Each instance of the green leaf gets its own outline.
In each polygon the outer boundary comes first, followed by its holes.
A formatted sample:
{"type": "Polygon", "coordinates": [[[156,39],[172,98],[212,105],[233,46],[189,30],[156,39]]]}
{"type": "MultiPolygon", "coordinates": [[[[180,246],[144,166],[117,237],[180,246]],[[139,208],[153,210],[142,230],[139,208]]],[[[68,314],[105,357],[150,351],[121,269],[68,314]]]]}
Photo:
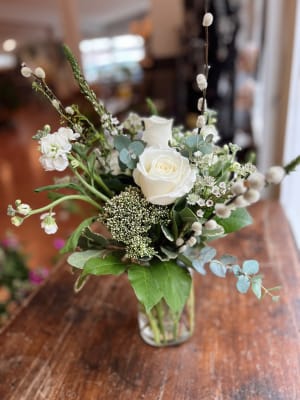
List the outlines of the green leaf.
{"type": "Polygon", "coordinates": [[[108,245],[108,240],[102,235],[98,233],[94,232],[88,227],[86,227],[82,233],[82,237],[83,237],[88,240],[90,246],[96,246],[102,248],[106,247],[107,243],[108,245]]]}
{"type": "Polygon", "coordinates": [[[170,231],[165,225],[161,225],[161,229],[165,237],[171,242],[175,241],[174,240],[174,236],[173,235],[170,231]]]}
{"type": "Polygon", "coordinates": [[[175,251],[169,249],[163,246],[160,246],[161,251],[169,258],[167,259],[176,259],[178,255],[179,254],[175,251]]]}
{"type": "Polygon", "coordinates": [[[154,102],[150,98],[146,98],[146,102],[151,114],[154,115],[158,115],[158,111],[156,106],[154,102]]]}
{"type": "Polygon", "coordinates": [[[235,232],[235,231],[239,230],[244,227],[249,225],[252,224],[252,218],[246,209],[242,208],[239,208],[231,212],[231,214],[228,218],[224,219],[219,218],[215,217],[216,222],[224,228],[224,232],[227,233],[235,232]]]}
{"type": "Polygon", "coordinates": [[[82,289],[88,280],[89,276],[82,276],[82,274],[80,274],[77,278],[74,285],[74,289],[75,293],[77,293],[82,290],[82,289]]]}
{"type": "Polygon", "coordinates": [[[250,282],[249,278],[243,275],[240,275],[237,280],[236,287],[239,292],[244,294],[245,293],[247,292],[250,286],[250,282]]]}
{"type": "Polygon", "coordinates": [[[90,259],[85,263],[82,274],[83,276],[90,275],[119,275],[124,272],[127,268],[129,264],[122,263],[119,256],[111,254],[104,258],[96,257],[90,259]]]}
{"type": "Polygon", "coordinates": [[[242,271],[247,274],[252,275],[257,274],[259,270],[259,264],[257,260],[247,260],[243,262],[242,271]]]}
{"type": "Polygon", "coordinates": [[[262,287],[261,289],[262,279],[260,278],[256,279],[252,279],[251,284],[251,288],[253,292],[258,299],[261,299],[262,293],[262,287]]]}
{"type": "Polygon", "coordinates": [[[131,141],[127,136],[123,135],[119,135],[114,137],[114,147],[120,152],[122,149],[127,148],[128,148],[131,142],[131,141]]]}
{"type": "Polygon", "coordinates": [[[187,269],[181,267],[177,265],[176,261],[168,261],[166,262],[158,262],[150,266],[151,271],[153,276],[160,288],[162,294],[165,300],[171,309],[175,313],[180,313],[184,306],[189,295],[191,288],[191,277],[187,269]]]}
{"type": "Polygon", "coordinates": [[[129,268],[128,273],[128,278],[138,300],[144,305],[147,312],[162,299],[163,295],[157,280],[153,277],[152,272],[152,268],[142,266],[134,265],[129,268]]]}
{"type": "Polygon", "coordinates": [[[219,277],[224,278],[225,278],[227,270],[225,266],[219,261],[218,260],[214,260],[212,261],[211,261],[209,266],[212,273],[219,277]]]}
{"type": "Polygon", "coordinates": [[[87,261],[90,259],[100,255],[102,251],[103,250],[85,250],[87,251],[76,252],[72,253],[68,258],[67,261],[71,266],[82,269],[87,261]]]}
{"type": "Polygon", "coordinates": [[[64,254],[68,252],[73,251],[77,247],[78,241],[81,235],[83,230],[93,222],[95,218],[94,217],[90,217],[82,222],[73,232],[66,242],[64,246],[60,251],[61,254],[64,254]]]}
{"type": "Polygon", "coordinates": [[[192,223],[193,222],[198,221],[198,217],[193,212],[190,208],[186,207],[184,209],[179,212],[180,217],[184,222],[188,222],[192,223]]]}

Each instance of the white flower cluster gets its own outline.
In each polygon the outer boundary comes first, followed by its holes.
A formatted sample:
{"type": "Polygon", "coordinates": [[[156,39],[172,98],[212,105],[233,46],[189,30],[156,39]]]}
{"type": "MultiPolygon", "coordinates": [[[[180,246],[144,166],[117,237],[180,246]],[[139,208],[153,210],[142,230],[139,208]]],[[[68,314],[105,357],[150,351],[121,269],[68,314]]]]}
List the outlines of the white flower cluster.
{"type": "Polygon", "coordinates": [[[71,141],[75,140],[80,137],[79,133],[73,131],[72,129],[68,128],[60,127],[57,132],[51,133],[46,135],[39,140],[41,154],[40,161],[46,171],[54,171],[52,170],[63,171],[68,167],[69,163],[68,159],[68,155],[71,151],[72,147],[71,141]]]}

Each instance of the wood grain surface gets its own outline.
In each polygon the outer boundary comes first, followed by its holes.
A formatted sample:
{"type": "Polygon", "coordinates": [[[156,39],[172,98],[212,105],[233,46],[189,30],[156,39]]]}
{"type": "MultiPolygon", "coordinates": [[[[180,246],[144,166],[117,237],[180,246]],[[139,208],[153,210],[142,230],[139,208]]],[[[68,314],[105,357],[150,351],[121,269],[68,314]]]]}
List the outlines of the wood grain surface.
{"type": "Polygon", "coordinates": [[[66,266],[57,267],[46,283],[36,293],[0,335],[0,400],[130,400],[141,399],[150,400],[246,400],[251,399],[300,400],[300,263],[290,231],[280,206],[274,202],[263,202],[251,209],[255,217],[255,224],[233,235],[218,241],[218,251],[236,254],[242,260],[246,258],[256,258],[261,261],[267,287],[282,284],[280,303],[274,303],[268,298],[259,303],[252,294],[242,295],[236,292],[234,279],[223,279],[215,277],[208,273],[206,277],[196,276],[196,331],[192,339],[179,347],[160,349],[153,348],[143,343],[138,334],[136,316],[136,300],[125,277],[92,277],[82,292],[76,295],[73,292],[74,277],[66,266]]]}

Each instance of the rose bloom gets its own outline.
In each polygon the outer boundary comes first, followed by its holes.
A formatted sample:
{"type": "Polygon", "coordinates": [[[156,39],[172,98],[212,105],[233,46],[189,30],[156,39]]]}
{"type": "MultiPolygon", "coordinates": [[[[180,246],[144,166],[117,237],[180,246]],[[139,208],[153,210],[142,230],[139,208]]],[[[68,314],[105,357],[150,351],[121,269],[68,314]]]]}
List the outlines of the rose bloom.
{"type": "Polygon", "coordinates": [[[145,197],[150,203],[158,205],[167,205],[175,202],[179,198],[188,193],[192,188],[196,179],[196,173],[189,164],[189,160],[174,149],[168,148],[163,148],[147,147],[140,157],[139,161],[136,168],[133,172],[133,177],[135,182],[141,189],[145,197]]]}
{"type": "Polygon", "coordinates": [[[149,118],[143,118],[144,124],[145,124],[145,128],[142,139],[146,142],[148,146],[168,147],[168,143],[172,136],[172,126],[173,120],[164,118],[157,116],[152,116],[149,118]]]}

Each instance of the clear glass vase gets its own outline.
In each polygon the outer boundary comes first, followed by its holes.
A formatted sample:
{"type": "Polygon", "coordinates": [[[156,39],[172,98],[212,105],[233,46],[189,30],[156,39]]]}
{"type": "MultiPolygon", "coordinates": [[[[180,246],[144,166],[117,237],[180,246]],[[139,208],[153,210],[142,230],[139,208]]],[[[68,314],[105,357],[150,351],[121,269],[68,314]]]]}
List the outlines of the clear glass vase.
{"type": "Polygon", "coordinates": [[[192,336],[194,328],[195,313],[194,310],[194,288],[192,284],[189,296],[181,313],[174,313],[163,299],[147,313],[144,307],[140,302],[138,305],[138,321],[140,334],[143,340],[148,344],[156,347],[175,346],[180,344],[188,340],[192,336]]]}

